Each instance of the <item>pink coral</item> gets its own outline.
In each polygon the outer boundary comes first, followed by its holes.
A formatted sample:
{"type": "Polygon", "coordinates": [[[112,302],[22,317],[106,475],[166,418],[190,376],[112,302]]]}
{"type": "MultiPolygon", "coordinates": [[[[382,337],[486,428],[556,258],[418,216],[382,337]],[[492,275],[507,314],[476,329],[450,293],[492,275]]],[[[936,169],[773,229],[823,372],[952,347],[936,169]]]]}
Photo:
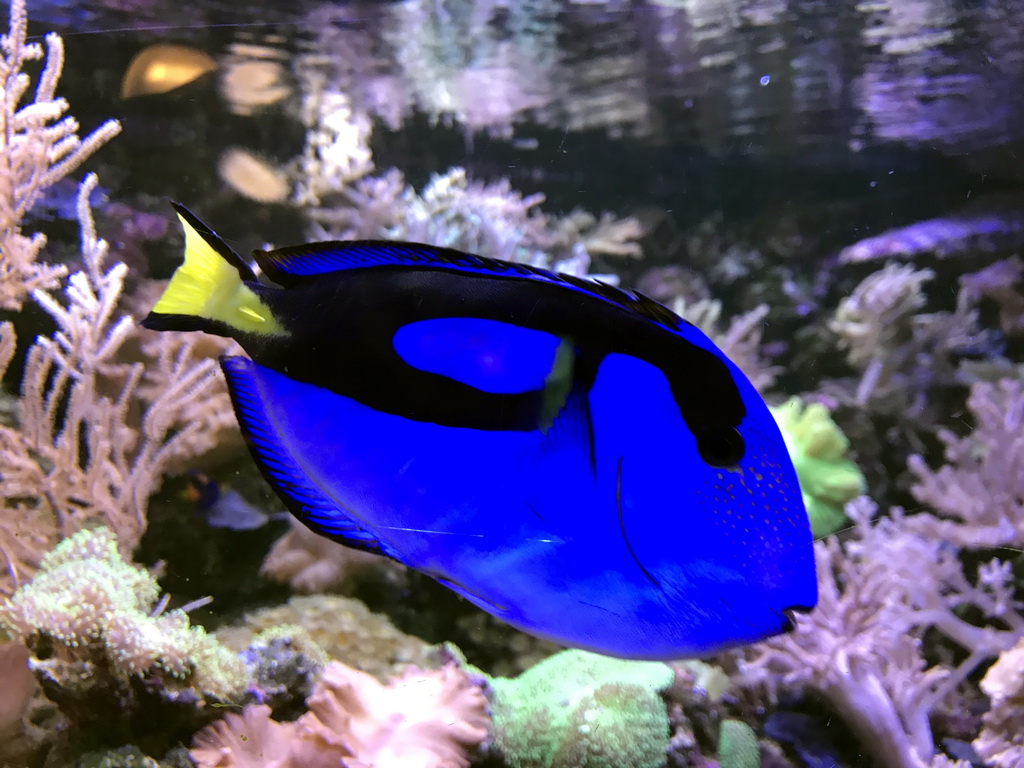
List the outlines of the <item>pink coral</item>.
{"type": "Polygon", "coordinates": [[[455,664],[448,664],[433,673],[412,669],[385,687],[367,674],[337,663],[328,666],[320,683],[309,700],[311,715],[300,719],[300,738],[328,739],[331,733],[346,732],[348,744],[358,761],[380,768],[431,768],[435,766],[458,768],[468,765],[467,749],[480,744],[487,735],[488,720],[483,692],[455,664]]]}
{"type": "MultiPolygon", "coordinates": [[[[36,688],[36,680],[28,666],[29,652],[21,643],[7,642],[0,644],[0,680],[4,681],[3,690],[0,700],[0,736],[8,736],[19,728],[21,718],[28,705],[29,699],[36,688]]],[[[4,752],[0,748],[0,756],[4,752]]]]}
{"type": "Polygon", "coordinates": [[[205,728],[196,735],[191,752],[191,757],[200,768],[275,768],[286,765],[289,757],[289,748],[295,729],[295,723],[279,723],[270,718],[270,707],[263,705],[251,705],[244,708],[240,714],[230,713],[220,720],[205,728]]]}
{"type": "Polygon", "coordinates": [[[435,671],[411,670],[385,686],[369,675],[337,662],[330,662],[308,701],[310,710],[294,723],[279,723],[270,719],[270,709],[264,706],[248,706],[241,715],[230,715],[198,733],[190,753],[199,768],[316,768],[343,765],[352,768],[467,768],[470,750],[483,742],[488,732],[489,721],[484,693],[455,663],[449,663],[435,671]]]}

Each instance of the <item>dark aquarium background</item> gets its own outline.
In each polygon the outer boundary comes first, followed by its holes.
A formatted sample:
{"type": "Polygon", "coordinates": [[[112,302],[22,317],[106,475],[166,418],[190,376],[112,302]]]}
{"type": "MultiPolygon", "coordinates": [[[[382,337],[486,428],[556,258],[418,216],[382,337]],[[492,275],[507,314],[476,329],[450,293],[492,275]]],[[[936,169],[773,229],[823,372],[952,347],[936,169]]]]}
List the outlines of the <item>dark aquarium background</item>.
{"type": "MultiPolygon", "coordinates": [[[[404,0],[392,2],[169,2],[162,0],[20,0],[0,6],[0,310],[0,766],[634,768],[1024,768],[1024,9],[1024,0],[404,0]],[[181,260],[183,235],[168,201],[183,202],[240,253],[320,240],[390,239],[444,246],[638,289],[698,326],[742,369],[774,411],[796,469],[816,541],[820,604],[791,633],[703,660],[632,663],[559,647],[517,632],[416,571],[318,537],[293,520],[248,458],[217,361],[234,342],[200,334],[154,334],[139,327],[181,260]]],[[[686,537],[685,508],[665,535],[686,537]]]]}

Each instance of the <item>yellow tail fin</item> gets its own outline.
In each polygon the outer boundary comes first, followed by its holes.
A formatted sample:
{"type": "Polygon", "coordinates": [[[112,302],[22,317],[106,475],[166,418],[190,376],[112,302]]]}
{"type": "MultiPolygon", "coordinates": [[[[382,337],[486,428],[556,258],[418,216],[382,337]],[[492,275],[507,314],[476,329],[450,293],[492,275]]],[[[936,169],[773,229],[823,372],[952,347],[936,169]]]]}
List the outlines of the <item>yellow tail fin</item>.
{"type": "Polygon", "coordinates": [[[176,270],[163,294],[143,324],[147,327],[159,330],[204,330],[227,336],[233,330],[251,333],[280,335],[287,333],[272,314],[270,309],[246,282],[256,282],[256,276],[251,267],[201,221],[181,205],[173,204],[185,235],[184,263],[176,270]]]}

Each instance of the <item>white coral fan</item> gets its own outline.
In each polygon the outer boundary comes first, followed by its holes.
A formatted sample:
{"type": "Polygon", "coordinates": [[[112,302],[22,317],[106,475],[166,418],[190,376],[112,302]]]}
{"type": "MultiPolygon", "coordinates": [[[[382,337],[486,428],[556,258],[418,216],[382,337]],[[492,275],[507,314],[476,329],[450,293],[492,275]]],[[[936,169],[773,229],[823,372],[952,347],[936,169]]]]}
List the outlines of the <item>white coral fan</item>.
{"type": "Polygon", "coordinates": [[[293,723],[281,723],[271,720],[268,706],[248,706],[240,715],[232,714],[197,733],[190,754],[199,768],[311,768],[344,765],[356,768],[467,768],[470,750],[483,742],[488,732],[489,720],[484,692],[453,662],[435,671],[411,670],[385,686],[369,675],[337,662],[330,662],[308,701],[310,711],[293,723]]]}

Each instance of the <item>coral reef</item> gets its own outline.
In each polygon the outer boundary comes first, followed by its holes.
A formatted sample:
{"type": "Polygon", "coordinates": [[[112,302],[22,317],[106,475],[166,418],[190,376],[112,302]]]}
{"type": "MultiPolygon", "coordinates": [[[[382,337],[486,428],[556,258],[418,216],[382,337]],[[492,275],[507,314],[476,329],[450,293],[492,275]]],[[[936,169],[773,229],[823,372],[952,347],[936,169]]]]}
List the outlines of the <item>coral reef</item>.
{"type": "Polygon", "coordinates": [[[745,685],[764,684],[773,696],[784,686],[806,686],[820,694],[842,715],[881,764],[898,768],[917,768],[929,764],[936,752],[930,719],[945,706],[963,706],[956,698],[959,687],[978,667],[1012,645],[1024,628],[1024,620],[1010,596],[1013,589],[1010,571],[996,559],[981,567],[973,580],[966,574],[957,549],[941,539],[916,533],[917,521],[928,514],[909,516],[897,508],[872,523],[878,507],[863,496],[847,505],[846,511],[853,524],[854,537],[842,544],[831,538],[817,544],[820,598],[818,607],[809,616],[797,618],[796,632],[755,645],[742,669],[745,685]],[[929,664],[924,655],[924,638],[928,631],[937,632],[967,653],[952,665],[929,664]],[[964,613],[968,608],[992,622],[978,625],[965,620],[964,613]]]}
{"type": "Polygon", "coordinates": [[[39,572],[0,608],[0,624],[7,635],[27,645],[32,655],[28,663],[47,696],[57,704],[77,729],[77,738],[120,744],[150,730],[152,722],[162,722],[166,739],[204,722],[202,708],[205,702],[240,701],[250,681],[244,661],[198,627],[190,626],[185,609],[166,611],[156,579],[144,569],[125,562],[119,552],[114,534],[107,528],[81,531],[65,540],[43,558],[39,572]]]}
{"type": "Polygon", "coordinates": [[[307,593],[343,591],[361,577],[378,577],[396,585],[402,585],[406,571],[400,564],[380,556],[355,550],[313,533],[305,526],[293,519],[289,531],[274,544],[263,564],[262,571],[273,579],[288,582],[295,591],[307,593]]]}
{"type": "Polygon", "coordinates": [[[353,108],[347,94],[334,90],[320,60],[313,57],[313,63],[298,63],[304,93],[301,117],[308,130],[303,155],[296,161],[294,204],[301,206],[311,223],[308,236],[314,240],[393,238],[454,248],[520,263],[553,268],[585,276],[595,255],[638,257],[643,228],[636,218],[617,219],[607,212],[599,217],[578,209],[563,217],[547,216],[538,211],[544,194],[522,195],[505,179],[484,183],[469,179],[465,168],[453,167],[443,174],[435,174],[419,193],[406,183],[403,173],[393,168],[379,175],[371,175],[375,165],[369,148],[371,122],[366,114],[353,108]]]}
{"type": "Polygon", "coordinates": [[[821,403],[803,404],[799,398],[792,398],[785,403],[770,410],[780,427],[800,482],[804,501],[811,523],[812,531],[817,538],[833,533],[846,523],[845,504],[866,491],[866,480],[857,465],[848,458],[849,441],[832,419],[826,406],[821,403]]]}
{"type": "Polygon", "coordinates": [[[1016,768],[1024,763],[1024,635],[1013,647],[1003,652],[995,663],[989,668],[981,682],[981,688],[991,701],[991,707],[984,717],[984,727],[974,744],[980,757],[996,768],[1016,768]]]}
{"type": "Polygon", "coordinates": [[[308,700],[309,711],[294,722],[280,722],[270,719],[270,707],[251,704],[238,715],[233,713],[196,734],[190,754],[198,768],[302,768],[317,765],[372,765],[381,768],[467,768],[471,751],[485,740],[489,723],[483,691],[452,661],[432,672],[410,670],[386,686],[370,676],[337,662],[330,662],[308,700]]]}
{"type": "Polygon", "coordinates": [[[656,768],[665,765],[669,739],[669,723],[665,702],[658,693],[670,687],[676,675],[669,666],[656,662],[621,661],[570,649],[543,661],[514,679],[491,678],[491,711],[494,722],[490,749],[512,768],[656,768]]]}
{"type": "MultiPolygon", "coordinates": [[[[85,269],[68,277],[63,302],[41,289],[32,295],[59,327],[52,337],[38,336],[28,351],[18,410],[18,428],[0,426],[0,473],[4,480],[2,495],[6,521],[0,532],[0,555],[4,563],[0,591],[7,594],[33,572],[41,555],[60,539],[91,523],[108,524],[117,534],[123,552],[130,552],[144,531],[146,502],[164,474],[177,462],[211,448],[223,417],[205,416],[213,402],[204,399],[214,382],[214,362],[191,360],[189,343],[179,344],[176,353],[161,354],[151,365],[121,363],[118,356],[133,330],[131,319],[116,312],[127,270],[122,264],[106,267],[107,244],[96,237],[88,201],[97,179],[90,175],[82,185],[78,201],[85,269]],[[135,428],[129,415],[137,408],[142,414],[135,428]],[[145,378],[160,385],[142,386],[145,378]]],[[[0,324],[0,371],[5,370],[17,348],[12,325],[0,324]]]]}
{"type": "Polygon", "coordinates": [[[935,278],[935,271],[890,263],[867,277],[847,296],[842,298],[829,324],[830,330],[836,334],[851,366],[861,373],[851,398],[860,407],[890,414],[902,414],[902,418],[933,416],[922,420],[929,424],[939,421],[938,416],[926,412],[942,401],[941,391],[958,385],[968,377],[961,373],[961,360],[982,356],[998,361],[1000,348],[998,333],[981,326],[977,304],[978,288],[972,287],[969,276],[962,279],[954,311],[922,312],[928,302],[923,286],[935,278]]]}
{"type": "Polygon", "coordinates": [[[418,638],[401,632],[384,616],[373,613],[359,600],[333,595],[294,596],[284,605],[267,608],[248,614],[239,625],[222,628],[216,635],[225,645],[239,651],[249,646],[254,636],[263,631],[285,625],[299,625],[308,633],[313,642],[330,657],[383,680],[402,671],[409,666],[428,666],[431,656],[428,644],[418,638]]]}
{"type": "MultiPolygon", "coordinates": [[[[123,561],[114,534],[106,527],[78,531],[44,556],[38,573],[0,608],[0,625],[8,636],[26,643],[33,654],[30,665],[51,698],[71,702],[109,698],[122,706],[133,697],[127,688],[142,688],[144,680],[158,680],[161,694],[173,695],[175,690],[188,690],[213,700],[239,699],[249,681],[243,661],[198,627],[190,627],[184,609],[163,612],[159,605],[160,589],[155,578],[143,568],[123,561]]],[[[81,716],[102,717],[99,712],[81,712],[81,716]]]]}
{"type": "MultiPolygon", "coordinates": [[[[470,180],[463,168],[453,168],[444,174],[435,174],[419,193],[406,184],[402,173],[394,169],[378,176],[365,176],[342,188],[341,198],[330,206],[310,209],[312,240],[391,238],[443,246],[582,276],[587,275],[593,255],[635,256],[639,253],[635,241],[643,232],[635,219],[614,220],[607,216],[599,218],[580,211],[563,218],[544,216],[537,208],[545,200],[542,194],[524,196],[514,190],[506,179],[487,183],[470,180]]],[[[601,275],[615,283],[618,278],[601,275]]]]}
{"type": "Polygon", "coordinates": [[[1018,379],[1003,379],[993,383],[979,382],[972,387],[967,405],[973,418],[974,428],[965,438],[948,429],[939,430],[939,438],[945,446],[945,464],[934,471],[920,454],[909,458],[909,467],[916,481],[912,489],[916,498],[937,512],[938,516],[916,517],[908,521],[915,529],[931,538],[974,549],[1024,546],[1024,382],[1018,379]]]}
{"type": "MultiPolygon", "coordinates": [[[[1023,68],[1019,1],[958,6],[927,0],[858,4],[752,2],[423,2],[304,7],[302,41],[239,37],[202,65],[218,71],[184,103],[170,94],[154,112],[160,136],[179,134],[207,183],[174,160],[103,170],[110,198],[97,218],[122,264],[116,264],[92,222],[97,180],[69,177],[120,129],[101,93],[80,117],[98,128],[82,132],[57,92],[65,53],[59,36],[29,39],[24,0],[14,0],[0,50],[0,309],[0,369],[13,398],[0,416],[0,617],[13,642],[0,648],[0,759],[21,765],[187,765],[183,743],[199,766],[465,766],[471,761],[517,768],[708,766],[788,765],[865,753],[884,768],[1022,765],[1024,480],[1024,218],[1019,190],[1003,194],[975,171],[1019,181],[1023,68]],[[141,546],[154,495],[167,475],[196,468],[228,484],[240,442],[213,358],[230,348],[221,340],[138,334],[131,323],[153,304],[153,283],[177,237],[155,202],[167,194],[244,217],[232,238],[398,238],[424,241],[614,282],[637,283],[643,254],[647,290],[706,331],[774,403],[778,411],[818,536],[850,526],[816,545],[822,603],[792,633],[714,660],[720,667],[625,663],[557,649],[440,598],[392,562],[343,549],[296,526],[275,545],[262,570],[297,591],[355,590],[369,602],[318,594],[277,605],[287,587],[248,591],[268,541],[209,527],[167,487],[156,537],[175,540],[178,549],[141,546]],[[456,637],[493,676],[485,685],[394,624],[431,638],[456,637]],[[214,639],[160,594],[165,591],[218,596],[202,620],[221,627],[214,639]],[[826,718],[843,736],[814,752],[826,718]],[[70,246],[68,216],[77,217],[81,243],[70,246]],[[926,169],[896,195],[900,178],[926,169]]],[[[96,56],[88,79],[69,66],[61,84],[81,110],[79,91],[118,80],[96,56]]],[[[157,16],[142,0],[105,0],[87,12],[157,16]]],[[[45,2],[38,12],[78,17],[86,10],[45,2]]],[[[146,114],[140,98],[116,109],[146,114]]]]}

